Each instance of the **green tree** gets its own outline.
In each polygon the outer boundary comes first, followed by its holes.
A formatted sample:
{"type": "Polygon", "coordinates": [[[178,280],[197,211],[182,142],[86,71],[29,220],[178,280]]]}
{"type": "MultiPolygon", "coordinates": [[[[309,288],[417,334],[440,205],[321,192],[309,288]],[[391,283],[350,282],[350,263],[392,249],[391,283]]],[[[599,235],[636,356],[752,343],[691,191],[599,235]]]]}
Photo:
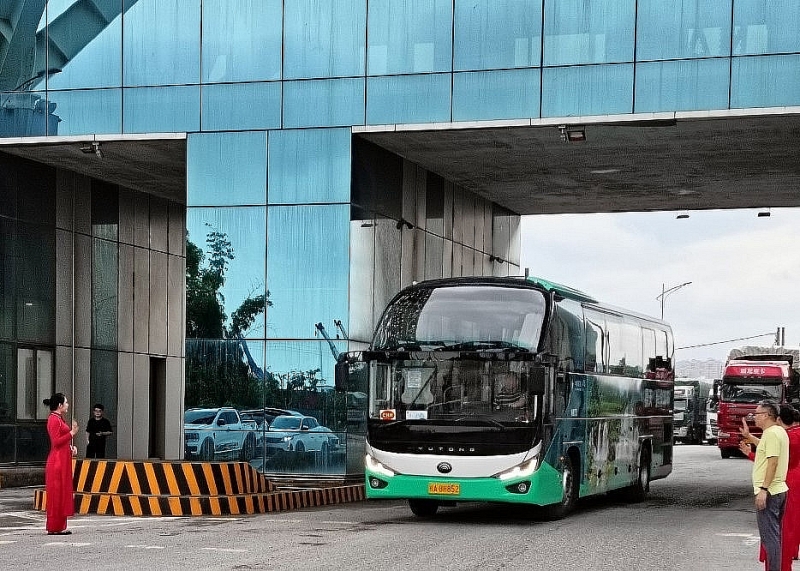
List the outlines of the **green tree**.
{"type": "Polygon", "coordinates": [[[247,297],[231,315],[230,325],[225,310],[225,299],[222,292],[230,262],[235,259],[234,249],[226,234],[211,228],[206,237],[207,253],[187,238],[186,287],[186,333],[187,337],[186,388],[186,406],[233,406],[241,408],[260,406],[265,398],[265,391],[278,391],[278,382],[262,371],[249,355],[243,336],[246,332],[271,303],[268,293],[247,297]]]}

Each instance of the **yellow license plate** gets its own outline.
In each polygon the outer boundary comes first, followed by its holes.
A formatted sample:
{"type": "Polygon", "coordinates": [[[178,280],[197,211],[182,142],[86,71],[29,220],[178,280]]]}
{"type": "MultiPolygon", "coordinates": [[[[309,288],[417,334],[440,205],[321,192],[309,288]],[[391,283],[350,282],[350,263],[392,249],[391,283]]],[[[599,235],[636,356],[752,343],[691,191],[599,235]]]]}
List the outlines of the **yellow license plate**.
{"type": "Polygon", "coordinates": [[[434,483],[432,482],[428,484],[428,493],[438,495],[460,495],[460,484],[456,483],[434,483]]]}

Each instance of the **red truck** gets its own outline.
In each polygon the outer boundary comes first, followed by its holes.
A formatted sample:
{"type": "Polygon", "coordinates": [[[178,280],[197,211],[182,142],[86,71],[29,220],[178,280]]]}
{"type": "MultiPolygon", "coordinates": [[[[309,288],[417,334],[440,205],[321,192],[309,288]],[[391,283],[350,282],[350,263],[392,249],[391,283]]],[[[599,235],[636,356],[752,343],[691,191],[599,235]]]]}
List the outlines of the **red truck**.
{"type": "Polygon", "coordinates": [[[796,355],[790,353],[754,354],[742,354],[738,351],[732,353],[725,366],[719,390],[718,425],[718,437],[717,442],[722,458],[729,458],[733,455],[739,455],[740,428],[744,417],[747,421],[750,432],[757,437],[762,431],[754,425],[753,414],[759,402],[763,400],[769,400],[780,403],[798,403],[800,385],[798,372],[794,368],[796,355]]]}

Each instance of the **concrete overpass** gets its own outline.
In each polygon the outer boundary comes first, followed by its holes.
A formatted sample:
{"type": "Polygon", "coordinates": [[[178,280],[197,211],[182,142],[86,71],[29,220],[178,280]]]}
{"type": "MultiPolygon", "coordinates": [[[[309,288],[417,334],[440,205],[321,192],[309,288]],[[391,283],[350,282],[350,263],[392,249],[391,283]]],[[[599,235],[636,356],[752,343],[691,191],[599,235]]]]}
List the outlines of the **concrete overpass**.
{"type": "MultiPolygon", "coordinates": [[[[608,116],[535,119],[517,121],[353,127],[354,137],[362,137],[412,161],[521,215],[800,206],[800,107],[608,116]],[[561,126],[583,128],[584,142],[563,141],[561,126]]],[[[165,198],[185,202],[186,143],[184,134],[2,139],[2,151],[152,193],[154,189],[165,198]],[[101,153],[94,153],[91,142],[99,142],[101,153]]]]}

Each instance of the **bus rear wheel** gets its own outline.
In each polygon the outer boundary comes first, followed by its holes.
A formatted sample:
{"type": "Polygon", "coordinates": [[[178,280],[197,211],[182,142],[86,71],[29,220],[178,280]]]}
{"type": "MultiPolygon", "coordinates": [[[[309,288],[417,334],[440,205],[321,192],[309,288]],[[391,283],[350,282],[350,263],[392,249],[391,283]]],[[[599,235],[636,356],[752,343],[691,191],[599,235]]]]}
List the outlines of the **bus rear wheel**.
{"type": "Polygon", "coordinates": [[[409,507],[414,515],[421,517],[432,517],[437,513],[439,505],[438,502],[432,500],[408,499],[409,507]]]}
{"type": "Polygon", "coordinates": [[[544,514],[546,519],[553,520],[561,519],[574,510],[578,497],[578,481],[576,475],[577,468],[576,463],[570,456],[566,456],[564,460],[563,468],[561,476],[562,490],[562,498],[561,502],[544,507],[544,514]]]}

